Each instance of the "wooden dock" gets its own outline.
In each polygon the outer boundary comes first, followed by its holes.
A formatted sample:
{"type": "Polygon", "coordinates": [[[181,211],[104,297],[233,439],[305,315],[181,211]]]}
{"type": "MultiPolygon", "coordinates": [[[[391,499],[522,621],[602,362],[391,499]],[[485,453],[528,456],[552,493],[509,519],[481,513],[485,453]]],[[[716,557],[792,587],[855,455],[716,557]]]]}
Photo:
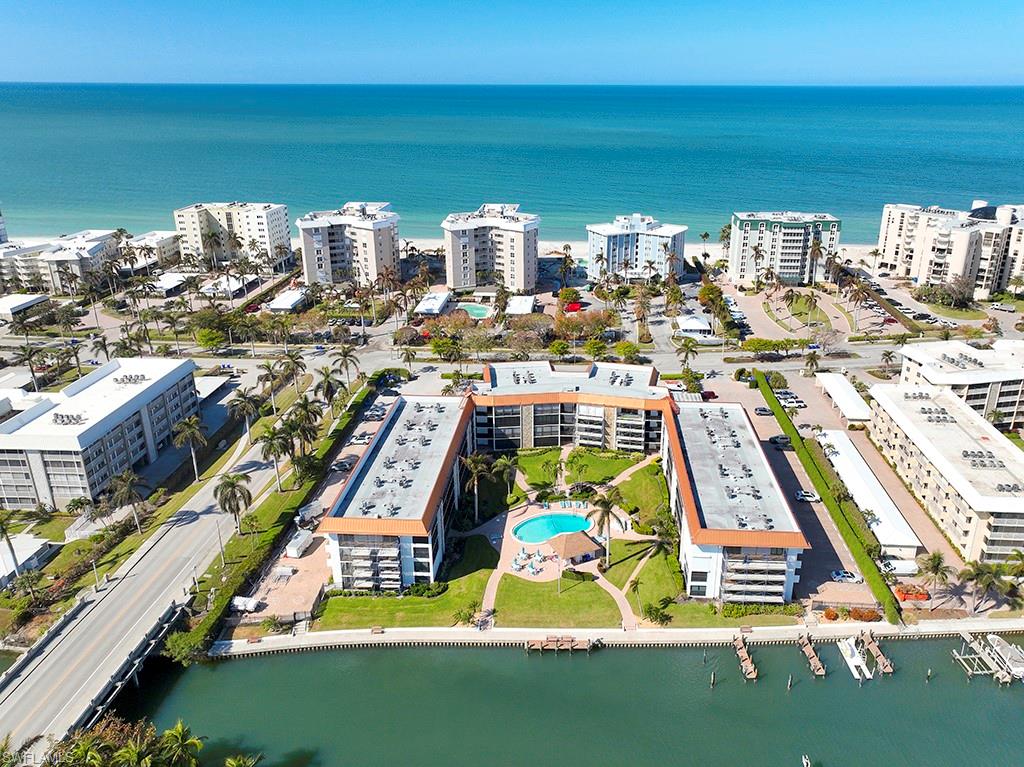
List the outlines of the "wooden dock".
{"type": "Polygon", "coordinates": [[[876,670],[880,671],[885,674],[892,674],[894,671],[894,667],[891,661],[885,656],[870,630],[861,631],[860,640],[865,649],[869,652],[874,659],[876,664],[876,670]]]}
{"type": "Polygon", "coordinates": [[[758,671],[751,657],[747,648],[746,643],[742,636],[734,637],[733,645],[740,662],[741,670],[745,679],[757,681],[758,676],[758,671]]]}
{"type": "Polygon", "coordinates": [[[1013,678],[1000,661],[980,640],[966,632],[960,632],[960,636],[963,641],[960,651],[952,650],[951,654],[953,658],[965,671],[970,679],[977,675],[986,675],[991,676],[1001,684],[1010,684],[1013,678]]]}
{"type": "Polygon", "coordinates": [[[811,670],[815,677],[824,677],[826,674],[826,669],[812,644],[808,635],[801,635],[798,641],[798,645],[808,662],[811,670]]]}
{"type": "Polygon", "coordinates": [[[552,651],[556,653],[560,651],[571,653],[575,651],[585,651],[589,654],[598,644],[592,640],[578,640],[571,636],[549,636],[543,639],[525,641],[524,649],[528,653],[535,651],[539,652],[552,651]]]}

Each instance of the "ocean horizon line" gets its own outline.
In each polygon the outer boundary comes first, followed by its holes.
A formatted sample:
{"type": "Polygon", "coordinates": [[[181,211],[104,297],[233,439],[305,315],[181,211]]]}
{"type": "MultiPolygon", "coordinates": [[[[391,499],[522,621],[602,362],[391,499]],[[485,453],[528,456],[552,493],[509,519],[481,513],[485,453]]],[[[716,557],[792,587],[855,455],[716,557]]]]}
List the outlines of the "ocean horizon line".
{"type": "Polygon", "coordinates": [[[1024,90],[1024,82],[1014,83],[790,83],[630,83],[573,82],[557,83],[533,82],[432,82],[428,83],[410,82],[353,82],[193,81],[120,81],[0,80],[0,86],[17,86],[21,85],[158,87],[291,87],[414,88],[575,88],[670,89],[793,89],[868,90],[1024,90]]]}

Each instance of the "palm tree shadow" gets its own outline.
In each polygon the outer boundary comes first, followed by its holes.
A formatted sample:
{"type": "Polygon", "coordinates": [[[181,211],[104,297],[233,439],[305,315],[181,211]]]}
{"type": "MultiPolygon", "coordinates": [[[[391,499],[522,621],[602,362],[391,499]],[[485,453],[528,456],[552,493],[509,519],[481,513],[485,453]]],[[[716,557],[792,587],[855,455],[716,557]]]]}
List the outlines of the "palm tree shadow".
{"type": "MultiPolygon", "coordinates": [[[[239,740],[218,739],[207,741],[202,752],[202,764],[221,764],[230,756],[241,754],[257,754],[261,752],[259,748],[239,740]]],[[[264,760],[260,762],[261,767],[319,767],[325,763],[316,749],[300,748],[282,754],[279,758],[272,760],[264,760]]]]}

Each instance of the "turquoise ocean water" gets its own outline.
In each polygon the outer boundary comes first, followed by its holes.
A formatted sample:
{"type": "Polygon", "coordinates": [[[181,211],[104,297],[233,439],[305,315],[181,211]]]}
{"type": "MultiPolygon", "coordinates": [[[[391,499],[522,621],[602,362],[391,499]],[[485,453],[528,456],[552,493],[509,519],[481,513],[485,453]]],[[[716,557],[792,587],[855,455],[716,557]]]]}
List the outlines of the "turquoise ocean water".
{"type": "Polygon", "coordinates": [[[403,235],[439,237],[438,223],[449,211],[474,207],[483,201],[517,201],[542,216],[543,239],[584,239],[584,224],[638,210],[714,234],[733,209],[821,209],[842,217],[846,242],[874,241],[882,204],[888,200],[966,206],[974,198],[1022,201],[1024,88],[845,88],[449,86],[165,86],[0,84],[0,203],[13,235],[55,234],[85,227],[172,228],[171,209],[198,200],[244,199],[286,202],[293,217],[352,199],[390,200],[403,218],[403,235]]]}

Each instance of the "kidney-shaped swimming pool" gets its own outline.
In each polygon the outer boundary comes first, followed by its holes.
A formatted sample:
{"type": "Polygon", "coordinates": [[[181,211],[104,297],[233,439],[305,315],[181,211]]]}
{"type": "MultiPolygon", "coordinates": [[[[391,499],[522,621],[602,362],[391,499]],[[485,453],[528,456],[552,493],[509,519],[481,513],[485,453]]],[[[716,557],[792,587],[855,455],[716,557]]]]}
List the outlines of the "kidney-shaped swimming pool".
{"type": "Polygon", "coordinates": [[[578,532],[588,530],[592,525],[591,521],[580,515],[567,513],[553,513],[536,517],[523,522],[514,527],[512,533],[514,537],[522,543],[533,544],[543,543],[551,538],[564,533],[578,532]]]}

